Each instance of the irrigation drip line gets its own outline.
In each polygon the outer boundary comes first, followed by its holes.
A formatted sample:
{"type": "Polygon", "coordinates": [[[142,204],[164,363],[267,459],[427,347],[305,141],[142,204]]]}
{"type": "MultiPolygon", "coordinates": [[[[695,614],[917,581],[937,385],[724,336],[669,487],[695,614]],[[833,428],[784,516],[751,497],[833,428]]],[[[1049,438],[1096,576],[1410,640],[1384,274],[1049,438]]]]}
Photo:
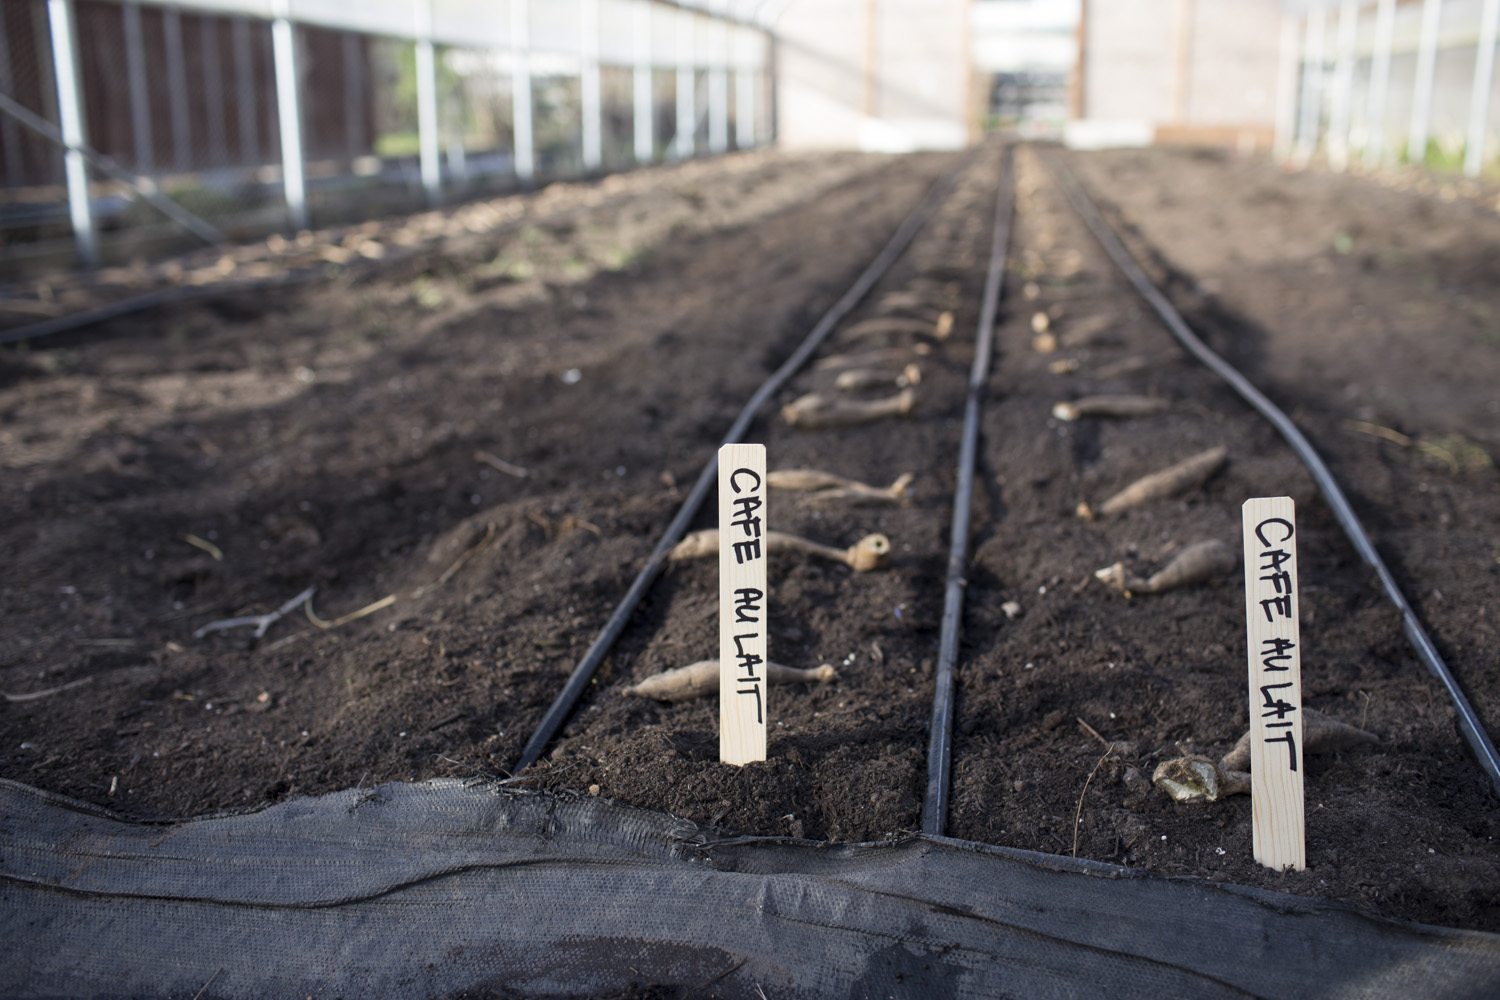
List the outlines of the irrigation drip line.
{"type": "Polygon", "coordinates": [[[1141,296],[1150,304],[1179,343],[1198,360],[1217,374],[1277,430],[1308,469],[1343,530],[1362,559],[1375,571],[1386,597],[1402,614],[1403,631],[1417,656],[1442,684],[1457,712],[1462,735],[1500,795],[1500,756],[1467,698],[1365,530],[1329,468],[1296,424],[1236,369],[1199,339],[1164,293],[1154,285],[1083,188],[1063,164],[1047,162],[1071,204],[1103,248],[1141,296]]]}
{"type": "MultiPolygon", "coordinates": [[[[717,447],[692,488],[624,596],[543,717],[511,771],[516,775],[537,761],[568,717],[644,596],[664,568],[669,552],[681,539],[717,481],[717,447]]],[[[738,443],[770,398],[804,367],[823,342],[894,265],[955,184],[957,178],[972,161],[972,155],[932,185],[926,196],[838,301],[820,319],[792,355],[771,374],[747,402],[723,438],[721,444],[738,443]]]]}
{"type": "Polygon", "coordinates": [[[277,277],[221,282],[196,286],[177,286],[154,290],[87,309],[0,332],[0,345],[35,340],[77,330],[161,306],[199,299],[210,299],[244,292],[287,287],[308,282],[324,276],[321,271],[300,271],[277,277]]]}
{"type": "Polygon", "coordinates": [[[314,264],[270,277],[221,280],[200,285],[180,285],[156,289],[94,307],[7,330],[0,330],[0,345],[34,340],[70,332],[162,306],[197,300],[210,300],[248,292],[290,288],[319,281],[340,278],[358,279],[379,268],[388,268],[413,259],[423,251],[410,248],[377,260],[363,259],[335,266],[314,264]]]}
{"type": "Polygon", "coordinates": [[[1007,150],[997,193],[992,243],[976,337],[976,351],[969,379],[954,496],[949,553],[927,762],[927,783],[921,819],[924,835],[943,836],[947,816],[951,776],[951,737],[954,708],[955,676],[965,594],[973,489],[980,421],[986,386],[992,366],[994,330],[1002,290],[1014,206],[1013,153],[1007,150]]]}
{"type": "Polygon", "coordinates": [[[363,258],[334,266],[316,263],[270,277],[236,279],[232,278],[198,285],[180,285],[155,289],[90,308],[6,330],[0,330],[0,345],[40,339],[82,329],[125,316],[163,306],[198,300],[209,300],[247,292],[290,288],[319,281],[340,278],[359,280],[377,270],[388,269],[413,260],[428,252],[425,248],[403,248],[378,259],[363,258]]]}
{"type": "MultiPolygon", "coordinates": [[[[362,258],[334,266],[326,266],[317,263],[270,277],[244,279],[231,278],[199,285],[182,285],[155,289],[58,317],[0,331],[0,345],[40,339],[82,329],[111,320],[162,306],[197,300],[208,300],[246,292],[288,288],[321,280],[340,278],[360,279],[376,270],[387,270],[431,253],[430,248],[423,246],[394,250],[377,259],[362,258]]],[[[494,233],[509,233],[520,227],[520,221],[511,221],[497,228],[494,233]]],[[[0,112],[6,110],[3,106],[4,97],[0,94],[0,112]]]]}

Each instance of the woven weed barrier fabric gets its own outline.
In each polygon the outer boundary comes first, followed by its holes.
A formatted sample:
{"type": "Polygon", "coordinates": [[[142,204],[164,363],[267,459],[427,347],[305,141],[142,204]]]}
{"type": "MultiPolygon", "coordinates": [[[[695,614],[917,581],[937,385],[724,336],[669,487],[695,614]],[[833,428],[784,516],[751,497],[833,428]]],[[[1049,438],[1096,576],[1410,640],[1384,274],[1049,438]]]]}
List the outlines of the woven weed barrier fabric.
{"type": "Polygon", "coordinates": [[[881,845],[831,846],[763,839],[719,839],[688,822],[603,801],[503,791],[487,786],[444,781],[389,785],[291,801],[256,812],[166,824],[136,823],[14,783],[0,782],[0,994],[7,996],[480,996],[961,997],[1184,996],[1494,997],[1500,989],[1500,936],[1385,922],[1313,900],[1138,874],[1108,866],[926,837],[881,845]]]}

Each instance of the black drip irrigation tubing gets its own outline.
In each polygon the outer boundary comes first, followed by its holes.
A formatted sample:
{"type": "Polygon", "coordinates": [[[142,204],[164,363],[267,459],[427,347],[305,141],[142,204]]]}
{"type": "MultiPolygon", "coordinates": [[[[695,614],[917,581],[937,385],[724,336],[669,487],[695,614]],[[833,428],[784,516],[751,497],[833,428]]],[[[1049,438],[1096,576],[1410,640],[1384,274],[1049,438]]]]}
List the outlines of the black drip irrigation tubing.
{"type": "Polygon", "coordinates": [[[1076,179],[1063,164],[1047,163],[1071,204],[1103,248],[1140,295],[1153,308],[1182,347],[1219,376],[1278,431],[1307,468],[1357,553],[1375,572],[1386,597],[1401,612],[1403,631],[1417,656],[1443,686],[1457,713],[1462,734],[1496,791],[1500,795],[1500,756],[1467,698],[1365,530],[1331,471],[1296,424],[1236,369],[1212,350],[1197,336],[1165,294],[1154,285],[1076,179]]]}
{"type": "Polygon", "coordinates": [[[95,307],[40,321],[0,332],[0,345],[30,341],[83,329],[125,316],[168,305],[195,300],[214,299],[244,292],[286,288],[324,278],[329,276],[324,270],[316,269],[270,278],[217,282],[196,286],[177,286],[149,291],[95,307]]]}
{"type": "Polygon", "coordinates": [[[1008,149],[997,192],[992,243],[976,337],[976,350],[968,384],[954,496],[950,543],[935,681],[927,763],[927,784],[921,818],[922,833],[942,837],[947,817],[951,777],[951,739],[955,689],[955,677],[965,595],[973,488],[980,423],[986,386],[992,366],[994,329],[1002,290],[1014,207],[1013,154],[1008,149]]]}
{"type": "MultiPolygon", "coordinates": [[[[201,300],[212,300],[247,292],[290,288],[319,281],[346,278],[357,281],[373,272],[388,270],[432,252],[429,247],[413,247],[390,252],[378,259],[361,259],[342,264],[314,264],[276,276],[250,279],[229,279],[197,285],[179,285],[151,290],[71,313],[0,331],[0,345],[32,341],[84,329],[126,316],[166,306],[201,300]]],[[[498,227],[496,231],[509,231],[515,227],[515,222],[498,227]]]]}
{"type": "MultiPolygon", "coordinates": [[[[510,773],[517,775],[537,761],[562,727],[644,597],[664,567],[671,549],[679,542],[700,509],[717,479],[717,447],[626,593],[537,726],[510,773]]],[[[722,439],[723,444],[739,442],[771,397],[805,366],[823,342],[896,263],[972,161],[972,155],[932,185],[923,201],[903,222],[877,256],[866,267],[854,283],[821,318],[798,347],[753,394],[722,439]]]]}

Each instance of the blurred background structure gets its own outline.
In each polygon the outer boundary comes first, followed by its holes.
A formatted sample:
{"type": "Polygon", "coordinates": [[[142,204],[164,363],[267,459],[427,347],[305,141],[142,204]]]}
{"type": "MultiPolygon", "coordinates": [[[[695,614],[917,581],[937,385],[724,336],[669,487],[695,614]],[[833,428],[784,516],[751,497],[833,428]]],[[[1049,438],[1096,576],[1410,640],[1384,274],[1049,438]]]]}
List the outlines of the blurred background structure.
{"type": "Polygon", "coordinates": [[[84,263],[180,244],[184,221],[165,219],[146,199],[159,194],[187,212],[203,237],[236,236],[345,221],[565,178],[759,145],[770,136],[767,33],[745,19],[745,2],[713,0],[693,5],[640,0],[272,0],[3,0],[0,4],[0,232],[5,261],[53,257],[74,242],[84,263]]]}
{"type": "Polygon", "coordinates": [[[165,253],[187,245],[350,221],[569,178],[763,145],[891,151],[960,147],[999,127],[1084,147],[1174,142],[1271,151],[1303,163],[1322,156],[1330,166],[1415,164],[1479,176],[1500,156],[1500,97],[1494,67],[1499,0],[536,0],[0,0],[0,270],[100,262],[165,253]]]}

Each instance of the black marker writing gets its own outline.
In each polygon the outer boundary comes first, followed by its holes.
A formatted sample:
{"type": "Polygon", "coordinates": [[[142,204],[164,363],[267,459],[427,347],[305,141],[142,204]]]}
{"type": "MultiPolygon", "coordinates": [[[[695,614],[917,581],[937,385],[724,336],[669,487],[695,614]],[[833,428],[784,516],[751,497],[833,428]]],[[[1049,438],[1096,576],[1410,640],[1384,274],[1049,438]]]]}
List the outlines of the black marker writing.
{"type": "Polygon", "coordinates": [[[761,607],[759,602],[763,599],[764,595],[762,591],[756,588],[745,587],[736,589],[734,595],[735,619],[736,623],[757,623],[761,620],[760,615],[761,607]]]}
{"type": "Polygon", "coordinates": [[[762,556],[762,520],[758,513],[764,502],[756,492],[761,488],[761,477],[752,469],[738,468],[729,476],[730,488],[736,496],[732,503],[731,530],[737,529],[743,540],[733,542],[732,547],[737,564],[743,565],[746,561],[758,559],[762,556]],[[741,481],[747,479],[751,481],[750,485],[742,486],[741,481]]]}

